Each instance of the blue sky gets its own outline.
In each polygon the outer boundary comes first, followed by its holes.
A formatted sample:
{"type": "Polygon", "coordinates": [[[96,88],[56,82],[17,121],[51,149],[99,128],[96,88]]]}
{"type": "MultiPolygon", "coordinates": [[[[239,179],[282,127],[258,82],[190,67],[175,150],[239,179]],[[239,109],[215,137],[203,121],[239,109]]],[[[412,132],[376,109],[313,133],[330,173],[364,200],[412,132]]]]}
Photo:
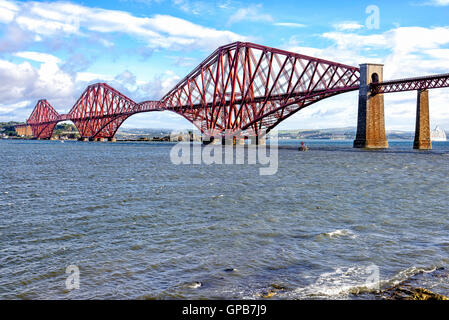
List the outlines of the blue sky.
{"type": "MultiPolygon", "coordinates": [[[[0,121],[18,120],[23,121],[28,117],[38,99],[45,98],[61,113],[67,113],[88,84],[98,82],[106,82],[136,101],[160,98],[206,57],[219,46],[236,41],[249,41],[353,65],[368,62],[385,63],[385,79],[449,72],[449,0],[371,1],[250,1],[217,0],[212,1],[176,0],[64,1],[18,1],[0,0],[0,121]]],[[[278,129],[295,129],[355,126],[357,111],[357,93],[353,92],[322,101],[294,115],[279,125],[278,129]]],[[[414,130],[416,92],[386,95],[386,129],[414,130]]],[[[123,124],[127,127],[187,128],[191,125],[180,116],[167,112],[142,114],[131,117],[123,124]]],[[[449,128],[449,88],[431,91],[431,124],[449,128]]]]}

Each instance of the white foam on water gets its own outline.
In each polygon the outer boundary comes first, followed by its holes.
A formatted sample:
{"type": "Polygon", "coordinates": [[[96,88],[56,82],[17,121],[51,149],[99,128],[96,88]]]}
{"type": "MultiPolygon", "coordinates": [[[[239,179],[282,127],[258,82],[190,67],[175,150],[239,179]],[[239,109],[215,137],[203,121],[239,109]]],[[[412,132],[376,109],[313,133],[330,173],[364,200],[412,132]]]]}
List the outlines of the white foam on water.
{"type": "Polygon", "coordinates": [[[437,268],[435,267],[427,268],[422,268],[413,266],[399,272],[394,276],[390,279],[382,281],[381,284],[382,287],[391,287],[397,285],[402,282],[406,280],[419,273],[429,273],[434,272],[437,268]]]}
{"type": "Polygon", "coordinates": [[[338,229],[336,230],[331,232],[323,233],[323,235],[331,238],[338,237],[348,237],[354,239],[358,236],[352,231],[348,229],[338,229]]]}
{"type": "Polygon", "coordinates": [[[350,294],[377,291],[380,282],[369,281],[373,273],[371,266],[354,266],[352,267],[340,268],[334,269],[334,271],[321,274],[314,283],[305,287],[295,289],[292,294],[297,298],[320,298],[345,299],[350,294]]]}
{"type": "Polygon", "coordinates": [[[188,289],[189,288],[196,289],[201,287],[202,285],[202,283],[200,282],[194,282],[187,284],[188,289]]]}
{"type": "Polygon", "coordinates": [[[370,266],[362,266],[342,267],[334,269],[334,271],[321,274],[314,283],[304,287],[299,287],[292,291],[283,293],[278,295],[279,298],[294,299],[348,299],[349,295],[353,294],[370,293],[378,293],[382,290],[395,286],[404,281],[421,272],[428,273],[435,271],[435,267],[426,269],[417,267],[411,267],[401,271],[391,278],[384,280],[375,277],[376,268],[375,264],[370,266]]]}

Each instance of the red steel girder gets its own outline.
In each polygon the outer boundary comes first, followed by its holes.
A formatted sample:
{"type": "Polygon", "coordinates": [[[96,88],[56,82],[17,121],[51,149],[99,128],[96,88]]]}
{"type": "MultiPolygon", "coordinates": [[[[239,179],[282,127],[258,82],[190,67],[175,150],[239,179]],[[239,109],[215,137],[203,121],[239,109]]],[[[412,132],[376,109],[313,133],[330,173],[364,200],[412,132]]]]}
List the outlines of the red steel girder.
{"type": "Polygon", "coordinates": [[[81,137],[100,138],[112,138],[120,125],[129,115],[133,113],[136,107],[136,103],[108,85],[104,83],[100,83],[88,86],[81,96],[69,112],[68,117],[74,122],[77,127],[81,137]]]}
{"type": "Polygon", "coordinates": [[[130,116],[137,113],[153,111],[160,111],[164,109],[159,101],[145,101],[139,104],[133,101],[108,85],[104,83],[97,83],[87,87],[68,114],[59,115],[49,103],[45,100],[40,100],[36,106],[27,122],[33,128],[33,135],[37,138],[50,138],[57,122],[71,120],[78,129],[82,137],[89,138],[112,138],[122,123],[130,116]]]}
{"type": "Polygon", "coordinates": [[[436,75],[412,78],[401,79],[389,81],[385,81],[381,83],[375,83],[371,84],[371,91],[376,94],[381,93],[388,93],[409,91],[430,89],[441,88],[449,87],[449,74],[442,74],[436,75]]]}
{"type": "MultiPolygon", "coordinates": [[[[59,115],[46,100],[40,100],[27,122],[32,128],[36,138],[50,138],[56,122],[70,120],[75,123],[82,137],[95,138],[112,138],[120,126],[128,117],[136,113],[167,110],[177,113],[193,123],[204,133],[215,135],[224,133],[248,131],[251,135],[269,131],[282,121],[302,109],[312,104],[335,95],[359,89],[360,83],[360,69],[356,67],[246,42],[236,42],[219,48],[183,79],[159,101],[146,101],[137,103],[103,82],[88,86],[68,114],[59,115]]],[[[449,74],[397,80],[370,85],[373,93],[383,93],[449,87],[449,74]]]]}
{"type": "Polygon", "coordinates": [[[36,105],[32,113],[26,123],[31,126],[34,137],[40,139],[47,139],[51,137],[55,126],[60,115],[58,113],[50,104],[47,100],[39,100],[36,105]]]}
{"type": "Polygon", "coordinates": [[[315,102],[328,96],[359,89],[359,68],[250,43],[237,42],[219,48],[161,99],[166,109],[179,113],[192,122],[203,132],[214,134],[232,131],[247,130],[256,133],[270,130],[278,123],[307,104],[312,97],[315,102]]]}

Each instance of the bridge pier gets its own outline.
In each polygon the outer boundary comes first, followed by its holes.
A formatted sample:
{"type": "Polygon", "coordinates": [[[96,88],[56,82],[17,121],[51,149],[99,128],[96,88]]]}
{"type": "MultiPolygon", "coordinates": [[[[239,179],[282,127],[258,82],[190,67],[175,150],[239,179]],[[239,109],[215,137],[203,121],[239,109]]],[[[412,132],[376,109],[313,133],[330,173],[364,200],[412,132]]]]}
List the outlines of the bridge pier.
{"type": "Polygon", "coordinates": [[[223,136],[221,138],[221,144],[224,145],[232,145],[233,143],[233,137],[229,137],[223,136]]]}
{"type": "Polygon", "coordinates": [[[111,142],[115,142],[118,140],[114,137],[110,138],[112,137],[108,138],[108,141],[111,142]]]}
{"type": "Polygon", "coordinates": [[[245,138],[238,137],[234,137],[234,139],[233,144],[236,145],[245,145],[245,138]]]}
{"type": "Polygon", "coordinates": [[[213,144],[214,145],[218,144],[218,143],[220,139],[218,139],[213,136],[203,136],[201,140],[202,140],[203,145],[213,144]]]}
{"type": "Polygon", "coordinates": [[[429,94],[428,90],[418,90],[417,99],[416,125],[415,130],[414,149],[424,150],[428,150],[432,149],[430,134],[429,106],[429,94]]]}
{"type": "MultiPolygon", "coordinates": [[[[218,144],[220,141],[222,145],[245,145],[245,137],[233,136],[222,136],[219,138],[213,136],[209,136],[207,137],[203,137],[201,142],[205,145],[212,144],[218,144]]],[[[252,145],[265,145],[266,143],[266,138],[264,137],[255,136],[253,137],[248,137],[248,138],[251,142],[252,145]]]]}
{"type": "Polygon", "coordinates": [[[241,137],[237,136],[223,136],[222,139],[222,145],[244,145],[245,143],[245,139],[241,137]]]}
{"type": "Polygon", "coordinates": [[[388,147],[388,142],[386,138],[384,114],[384,94],[373,94],[370,89],[370,83],[383,82],[383,65],[377,64],[362,64],[360,67],[360,84],[359,95],[358,116],[357,131],[356,138],[354,142],[354,148],[383,149],[388,147]]]}
{"type": "Polygon", "coordinates": [[[256,136],[252,136],[250,137],[251,145],[265,145],[266,143],[266,138],[264,137],[256,136]]]}

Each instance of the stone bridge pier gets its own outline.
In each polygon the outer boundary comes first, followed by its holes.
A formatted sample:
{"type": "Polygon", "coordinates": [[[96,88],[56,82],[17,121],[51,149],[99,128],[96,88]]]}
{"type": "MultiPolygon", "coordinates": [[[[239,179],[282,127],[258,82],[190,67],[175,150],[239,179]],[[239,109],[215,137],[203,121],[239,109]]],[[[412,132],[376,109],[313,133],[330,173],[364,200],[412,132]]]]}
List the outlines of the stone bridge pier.
{"type": "Polygon", "coordinates": [[[360,85],[359,94],[358,117],[356,138],[354,142],[354,148],[360,148],[379,149],[388,148],[388,142],[386,138],[384,114],[384,94],[375,94],[371,92],[370,85],[372,83],[383,82],[383,65],[379,64],[360,64],[360,85]]]}
{"type": "MultiPolygon", "coordinates": [[[[354,148],[380,149],[388,148],[388,142],[386,138],[384,114],[384,96],[383,92],[390,92],[409,91],[405,90],[391,91],[391,86],[401,89],[398,83],[393,81],[383,83],[383,65],[377,64],[362,64],[360,67],[360,83],[358,113],[357,133],[354,143],[354,148]],[[376,90],[372,90],[372,84],[378,83],[376,90]]],[[[432,149],[430,134],[429,107],[429,94],[428,89],[414,89],[422,83],[417,83],[412,90],[418,90],[417,99],[416,124],[415,129],[414,149],[424,150],[428,150],[432,149]]]]}
{"type": "Polygon", "coordinates": [[[416,125],[415,130],[414,149],[424,150],[428,150],[432,149],[432,145],[430,135],[429,105],[429,90],[418,90],[417,99],[416,125]]]}

